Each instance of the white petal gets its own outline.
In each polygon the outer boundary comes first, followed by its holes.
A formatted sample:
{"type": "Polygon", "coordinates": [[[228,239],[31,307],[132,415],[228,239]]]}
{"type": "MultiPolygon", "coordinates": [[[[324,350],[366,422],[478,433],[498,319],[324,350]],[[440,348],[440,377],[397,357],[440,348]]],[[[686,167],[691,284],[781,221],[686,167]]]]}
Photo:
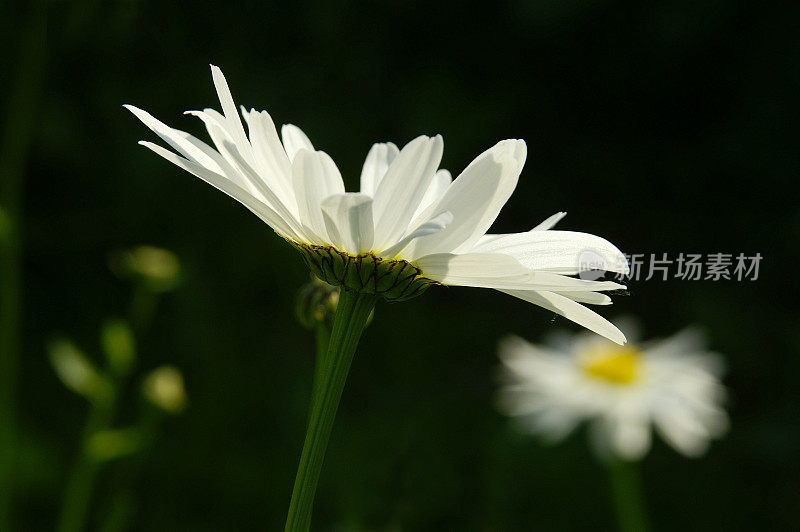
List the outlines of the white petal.
{"type": "Polygon", "coordinates": [[[489,253],[474,253],[458,254],[442,253],[423,256],[413,261],[421,268],[426,276],[443,283],[452,285],[513,290],[525,290],[573,292],[601,291],[623,289],[623,285],[608,281],[588,281],[546,272],[533,272],[508,255],[489,253]]]}
{"type": "Polygon", "coordinates": [[[340,172],[331,158],[324,152],[313,152],[302,148],[295,157],[292,166],[294,192],[297,199],[300,220],[314,231],[317,237],[315,244],[325,244],[327,233],[326,227],[321,208],[322,200],[333,195],[344,194],[345,190],[340,172]]]}
{"type": "Polygon", "coordinates": [[[418,259],[414,262],[422,271],[424,276],[447,285],[489,288],[508,286],[516,286],[527,282],[530,273],[516,261],[510,257],[497,254],[483,254],[471,253],[459,255],[443,253],[428,255],[418,259]]]}
{"type": "Polygon", "coordinates": [[[314,147],[309,139],[300,128],[292,124],[286,124],[282,126],[281,133],[284,148],[289,160],[292,161],[300,149],[305,149],[310,151],[314,151],[314,147]]]}
{"type": "Polygon", "coordinates": [[[551,231],[533,230],[525,233],[510,234],[495,238],[482,240],[472,250],[476,252],[487,252],[507,254],[515,258],[528,268],[539,271],[547,271],[565,274],[574,274],[591,269],[628,273],[628,265],[624,255],[612,244],[603,238],[590,234],[566,231],[551,231]]]}
{"type": "Polygon", "coordinates": [[[526,383],[545,377],[549,377],[558,366],[553,363],[557,360],[564,359],[562,353],[541,345],[530,343],[515,335],[510,335],[501,339],[498,345],[498,355],[505,366],[512,370],[511,376],[513,381],[517,382],[526,383]]]}
{"type": "Polygon", "coordinates": [[[212,72],[212,76],[225,118],[228,132],[232,135],[233,140],[245,160],[250,164],[252,163],[252,150],[246,135],[225,77],[221,70],[216,65],[211,65],[212,72]]]}
{"type": "Polygon", "coordinates": [[[591,291],[594,292],[601,291],[622,290],[626,289],[626,286],[612,281],[596,281],[579,279],[549,272],[541,272],[531,271],[527,286],[529,289],[562,292],[578,293],[591,291]]]}
{"type": "Polygon", "coordinates": [[[132,105],[123,105],[149,128],[174,148],[184,157],[203,166],[216,173],[226,175],[231,168],[222,157],[206,144],[187,133],[170,127],[155,118],[147,112],[132,105]]]}
{"type": "Polygon", "coordinates": [[[292,182],[291,164],[284,150],[271,117],[266,111],[259,112],[251,109],[248,119],[250,139],[256,164],[259,172],[272,187],[282,200],[293,212],[297,213],[294,197],[292,182]]]}
{"type": "Polygon", "coordinates": [[[351,255],[355,255],[369,251],[372,245],[373,239],[372,198],[367,195],[359,193],[348,193],[328,197],[322,203],[322,209],[329,237],[334,247],[351,255]]]}
{"type": "Polygon", "coordinates": [[[522,426],[535,434],[541,435],[545,441],[552,443],[556,443],[562,440],[575,430],[576,428],[584,418],[579,413],[566,409],[561,405],[555,405],[546,403],[541,406],[538,412],[531,415],[523,415],[522,420],[522,426]]]}
{"type": "Polygon", "coordinates": [[[655,415],[655,424],[661,435],[667,442],[677,450],[687,456],[694,457],[701,455],[707,449],[710,436],[709,432],[696,416],[689,409],[682,409],[674,408],[664,408],[655,415]]]}
{"type": "Polygon", "coordinates": [[[387,143],[377,143],[373,145],[368,154],[364,163],[360,179],[360,191],[373,197],[378,186],[385,175],[389,167],[399,153],[399,150],[395,144],[389,142],[387,143]]]}
{"type": "Polygon", "coordinates": [[[452,214],[447,211],[436,216],[427,222],[423,224],[406,236],[397,244],[381,252],[378,256],[392,258],[396,256],[411,242],[415,239],[444,230],[448,224],[452,222],[453,218],[452,214]]]}
{"type": "MultiPolygon", "coordinates": [[[[224,148],[233,159],[245,178],[253,185],[266,203],[270,206],[285,220],[290,224],[298,235],[305,236],[297,214],[288,207],[275,192],[270,185],[262,178],[244,158],[239,151],[237,146],[228,141],[223,141],[224,148]]],[[[290,198],[294,203],[294,197],[290,198]]]]}
{"type": "Polygon", "coordinates": [[[556,225],[560,220],[566,216],[567,212],[559,212],[549,217],[539,224],[530,231],[545,231],[550,229],[556,225]]]}
{"type": "MultiPolygon", "coordinates": [[[[392,163],[378,186],[374,196],[375,236],[376,249],[389,247],[397,243],[408,230],[413,215],[417,208],[435,173],[441,159],[443,148],[442,136],[438,135],[432,138],[421,136],[408,143],[400,152],[392,163]]],[[[448,210],[440,209],[438,213],[448,210]]]]}
{"type": "Polygon", "coordinates": [[[610,322],[598,314],[563,295],[552,292],[542,291],[501,290],[510,295],[542,307],[558,314],[584,327],[621,345],[627,342],[624,334],[610,322]]]}
{"type": "Polygon", "coordinates": [[[298,235],[292,230],[287,222],[273,210],[243,189],[222,176],[212,172],[196,163],[183,158],[153,143],[140,140],[140,144],[148,148],[174,164],[200,178],[244,205],[277,232],[285,237],[300,242],[298,235]]]}
{"type": "Polygon", "coordinates": [[[231,134],[228,130],[228,126],[225,117],[215,110],[206,108],[202,111],[186,111],[185,114],[193,115],[201,119],[204,123],[210,136],[222,158],[231,170],[232,175],[228,176],[240,186],[255,196],[261,199],[261,195],[256,188],[239,168],[235,158],[230,152],[228,147],[236,145],[231,134]]]}
{"type": "MultiPolygon", "coordinates": [[[[694,353],[702,353],[707,351],[708,340],[703,332],[699,329],[692,327],[688,327],[669,337],[663,339],[650,341],[645,346],[649,356],[658,357],[664,357],[668,359],[672,359],[694,353]]],[[[723,368],[712,362],[714,357],[699,359],[705,361],[702,365],[703,369],[711,369],[713,374],[718,376],[721,375],[723,368]]]]}
{"type": "Polygon", "coordinates": [[[232,133],[228,129],[228,124],[226,118],[216,110],[211,108],[206,108],[201,111],[195,110],[186,110],[184,114],[195,116],[201,119],[204,123],[215,145],[219,149],[222,145],[225,140],[235,144],[232,133]]]}
{"type": "Polygon", "coordinates": [[[577,302],[581,303],[597,305],[608,305],[612,304],[612,299],[608,296],[602,293],[590,291],[584,292],[575,291],[569,292],[561,292],[555,291],[553,292],[564,296],[577,302]]]}
{"type": "Polygon", "coordinates": [[[415,226],[416,218],[431,205],[442,197],[452,182],[452,176],[448,170],[442,169],[437,171],[422,199],[419,206],[413,216],[414,222],[410,225],[415,226]]]}
{"type": "Polygon", "coordinates": [[[499,143],[476,158],[449,187],[440,200],[429,207],[419,217],[423,219],[439,212],[449,211],[453,213],[454,220],[445,231],[418,240],[410,246],[410,255],[418,256],[442,252],[469,250],[489,228],[512,193],[515,187],[526,156],[526,147],[523,140],[506,140],[499,143]]]}
{"type": "Polygon", "coordinates": [[[651,445],[651,432],[648,419],[641,415],[636,414],[632,415],[620,416],[620,419],[616,419],[611,425],[612,446],[618,455],[627,460],[638,460],[644,457],[651,445]]]}

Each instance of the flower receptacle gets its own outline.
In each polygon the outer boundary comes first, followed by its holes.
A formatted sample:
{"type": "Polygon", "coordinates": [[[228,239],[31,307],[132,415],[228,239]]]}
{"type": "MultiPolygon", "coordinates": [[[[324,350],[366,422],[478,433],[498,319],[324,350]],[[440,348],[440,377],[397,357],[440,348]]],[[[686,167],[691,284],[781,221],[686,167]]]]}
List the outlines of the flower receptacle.
{"type": "Polygon", "coordinates": [[[348,290],[380,296],[389,301],[401,301],[410,299],[424,292],[430,285],[439,283],[423,276],[422,271],[410,262],[403,260],[382,258],[370,253],[355,255],[350,255],[328,246],[321,246],[291,243],[300,251],[312,272],[320,279],[330,284],[348,290]]]}

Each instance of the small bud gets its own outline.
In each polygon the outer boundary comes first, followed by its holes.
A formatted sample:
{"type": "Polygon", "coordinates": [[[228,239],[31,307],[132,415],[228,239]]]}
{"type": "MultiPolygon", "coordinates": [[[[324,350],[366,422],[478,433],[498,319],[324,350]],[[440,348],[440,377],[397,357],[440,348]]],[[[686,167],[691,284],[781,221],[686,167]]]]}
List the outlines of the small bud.
{"type": "Polygon", "coordinates": [[[338,306],[339,294],[339,288],[326,283],[314,277],[310,282],[302,286],[296,295],[295,314],[297,319],[302,326],[308,329],[315,329],[320,322],[330,324],[333,316],[338,306]]]}
{"type": "Polygon", "coordinates": [[[106,322],[103,327],[101,333],[101,343],[108,362],[108,366],[113,374],[117,376],[124,376],[128,374],[132,368],[136,358],[135,338],[129,326],[125,321],[118,319],[111,319],[106,322]]]}
{"type": "Polygon", "coordinates": [[[168,413],[173,414],[179,413],[185,408],[187,401],[184,385],[184,381],[182,375],[178,369],[172,366],[162,366],[152,371],[144,380],[142,386],[142,392],[146,399],[156,406],[168,413]]]}
{"type": "Polygon", "coordinates": [[[168,250],[151,246],[140,246],[123,252],[111,257],[111,269],[118,276],[124,278],[130,278],[144,282],[147,287],[153,291],[158,292],[169,291],[177,285],[180,275],[180,263],[176,255],[168,250]]]}
{"type": "Polygon", "coordinates": [[[51,342],[48,346],[51,363],[58,377],[70,390],[91,400],[105,400],[112,394],[111,384],[96,369],[86,356],[71,342],[65,339],[58,339],[51,342]]]}
{"type": "Polygon", "coordinates": [[[86,451],[91,458],[98,462],[103,462],[130,455],[140,451],[143,447],[143,438],[139,430],[135,428],[126,428],[124,429],[113,429],[101,430],[93,434],[88,440],[86,451]]]}

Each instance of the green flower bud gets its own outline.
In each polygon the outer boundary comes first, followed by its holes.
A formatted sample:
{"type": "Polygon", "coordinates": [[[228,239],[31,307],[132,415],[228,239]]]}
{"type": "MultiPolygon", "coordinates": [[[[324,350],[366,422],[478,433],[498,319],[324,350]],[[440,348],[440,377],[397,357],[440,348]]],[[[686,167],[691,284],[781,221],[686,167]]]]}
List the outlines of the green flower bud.
{"type": "Polygon", "coordinates": [[[297,293],[295,304],[295,312],[298,322],[307,329],[315,329],[317,325],[323,323],[330,324],[337,307],[339,298],[339,288],[333,286],[313,277],[311,281],[303,286],[297,293]]]}
{"type": "Polygon", "coordinates": [[[154,370],[146,376],[142,384],[142,392],[145,398],[153,404],[169,414],[178,414],[185,408],[187,401],[182,374],[178,369],[172,366],[163,366],[154,370]]]}
{"type": "Polygon", "coordinates": [[[113,388],[111,384],[94,366],[85,355],[71,341],[64,339],[58,339],[53,341],[48,345],[48,349],[51,363],[57,375],[64,385],[72,391],[93,401],[104,401],[109,399],[113,392],[113,388]]]}
{"type": "Polygon", "coordinates": [[[128,374],[132,368],[135,361],[136,355],[135,339],[132,330],[125,320],[113,319],[107,321],[104,325],[101,332],[101,343],[107,360],[108,366],[112,373],[117,376],[124,376],[128,374]]]}
{"type": "Polygon", "coordinates": [[[140,246],[135,248],[122,252],[113,257],[111,261],[111,268],[114,273],[123,278],[131,278],[143,282],[151,290],[155,292],[162,292],[171,290],[177,285],[181,273],[180,263],[176,255],[168,250],[151,246],[140,246]]]}

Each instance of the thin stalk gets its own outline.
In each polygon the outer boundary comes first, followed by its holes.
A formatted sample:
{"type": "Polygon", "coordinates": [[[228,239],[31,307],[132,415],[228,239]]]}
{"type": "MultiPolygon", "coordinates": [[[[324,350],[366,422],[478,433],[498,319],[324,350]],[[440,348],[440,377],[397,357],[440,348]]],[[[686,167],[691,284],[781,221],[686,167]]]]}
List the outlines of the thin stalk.
{"type": "Polygon", "coordinates": [[[637,462],[610,459],[606,465],[610,481],[613,500],[621,532],[646,532],[649,528],[644,503],[640,476],[637,462]]]}
{"type": "Polygon", "coordinates": [[[357,345],[371,311],[378,299],[374,296],[342,289],[340,296],[318,387],[314,397],[311,414],[294,486],[285,529],[288,532],[305,532],[309,530],[315,493],[327,446],[342,393],[357,345]]]}
{"type": "Polygon", "coordinates": [[[15,388],[20,348],[22,264],[22,240],[21,236],[24,172],[35,124],[34,117],[40,95],[46,60],[46,2],[40,0],[33,5],[31,21],[23,34],[19,52],[19,63],[10,90],[0,146],[0,530],[11,530],[12,494],[16,443],[15,388]]]}
{"type": "Polygon", "coordinates": [[[73,466],[68,479],[62,503],[58,526],[58,532],[78,532],[86,528],[86,521],[91,500],[95,479],[101,463],[89,454],[89,442],[93,435],[109,426],[113,417],[114,400],[93,402],[90,412],[85,425],[77,458],[73,466]]]}
{"type": "Polygon", "coordinates": [[[158,294],[151,290],[140,281],[136,281],[134,285],[132,297],[128,314],[130,323],[136,335],[141,336],[150,326],[153,320],[159,299],[158,294]]]}
{"type": "Polygon", "coordinates": [[[147,453],[153,446],[163,414],[153,405],[142,402],[138,431],[142,441],[142,448],[135,456],[129,457],[125,464],[121,464],[117,469],[113,485],[110,501],[107,505],[107,510],[98,528],[99,532],[120,532],[132,527],[132,522],[136,512],[137,502],[131,487],[136,481],[138,473],[146,462],[147,453]]]}
{"type": "Polygon", "coordinates": [[[309,410],[309,418],[315,402],[324,372],[325,366],[325,360],[331,335],[331,331],[329,325],[324,321],[317,325],[315,333],[316,345],[316,354],[314,372],[312,386],[312,393],[309,410]]]}

